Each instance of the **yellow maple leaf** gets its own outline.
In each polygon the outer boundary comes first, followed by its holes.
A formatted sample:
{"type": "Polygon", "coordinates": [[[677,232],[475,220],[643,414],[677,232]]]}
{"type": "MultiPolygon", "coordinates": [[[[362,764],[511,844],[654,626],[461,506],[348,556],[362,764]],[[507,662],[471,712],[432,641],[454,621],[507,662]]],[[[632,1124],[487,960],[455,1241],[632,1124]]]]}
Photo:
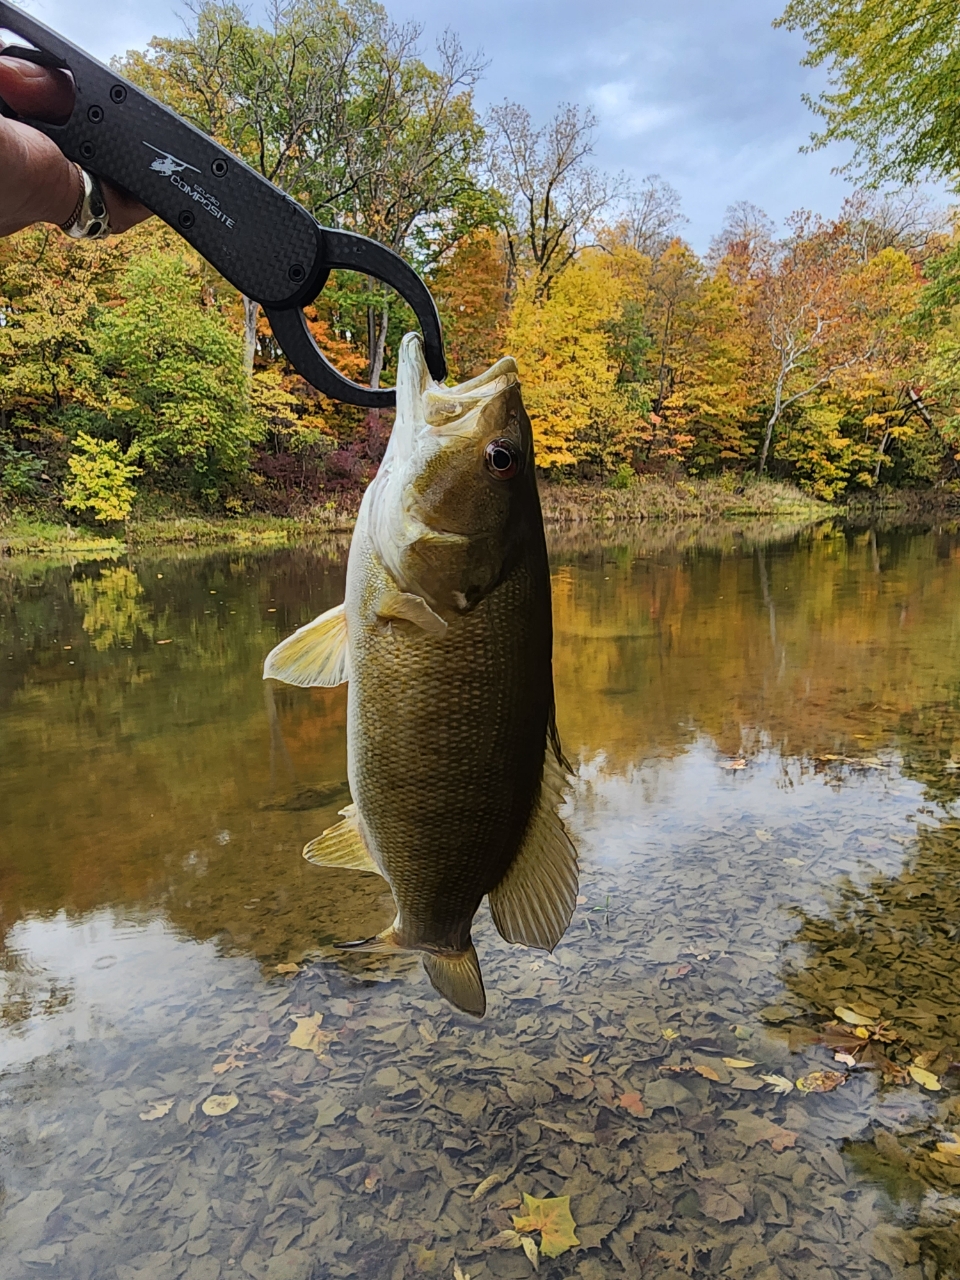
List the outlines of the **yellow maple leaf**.
{"type": "Polygon", "coordinates": [[[297,1023],[295,1030],[290,1033],[288,1044],[292,1047],[311,1051],[319,1056],[323,1051],[326,1045],[336,1038],[334,1034],[321,1031],[320,1026],[323,1020],[323,1013],[315,1013],[309,1016],[295,1016],[291,1019],[297,1023]]]}
{"type": "Polygon", "coordinates": [[[574,1233],[576,1225],[570,1212],[568,1196],[539,1199],[524,1193],[524,1205],[527,1211],[526,1216],[513,1216],[515,1230],[524,1233],[539,1231],[541,1236],[540,1252],[544,1257],[555,1258],[580,1242],[574,1233]]]}

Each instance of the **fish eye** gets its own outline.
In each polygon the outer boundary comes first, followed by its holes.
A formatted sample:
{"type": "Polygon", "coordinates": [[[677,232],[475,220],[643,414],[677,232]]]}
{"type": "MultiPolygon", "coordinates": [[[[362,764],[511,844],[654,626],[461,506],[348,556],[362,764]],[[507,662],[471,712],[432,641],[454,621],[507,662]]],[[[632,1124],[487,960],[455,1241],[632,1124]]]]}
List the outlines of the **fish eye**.
{"type": "Polygon", "coordinates": [[[490,442],[485,449],[485,461],[487,468],[495,478],[505,480],[513,478],[518,472],[520,465],[520,455],[512,441],[505,439],[497,439],[490,442]]]}

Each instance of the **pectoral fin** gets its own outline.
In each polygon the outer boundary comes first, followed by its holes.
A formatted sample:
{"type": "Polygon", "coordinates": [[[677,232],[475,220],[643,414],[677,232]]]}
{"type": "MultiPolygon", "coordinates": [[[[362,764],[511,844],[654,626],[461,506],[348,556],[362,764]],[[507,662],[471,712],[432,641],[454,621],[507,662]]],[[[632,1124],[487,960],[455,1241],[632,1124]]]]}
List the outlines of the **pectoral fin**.
{"type": "Polygon", "coordinates": [[[306,845],[303,851],[303,857],[315,865],[327,867],[334,867],[382,874],[368,850],[359,827],[358,813],[354,803],[340,811],[343,819],[306,845]]]}
{"type": "Polygon", "coordinates": [[[385,593],[377,607],[378,616],[387,619],[397,619],[410,622],[429,634],[443,636],[448,628],[447,622],[436,613],[420,595],[391,591],[385,593]]]}
{"type": "Polygon", "coordinates": [[[333,686],[348,680],[350,675],[345,606],[341,603],[299,629],[273,649],[265,660],[263,676],[301,687],[322,686],[333,686]]]}
{"type": "Polygon", "coordinates": [[[555,731],[549,734],[540,793],[529,822],[523,843],[502,881],[489,895],[490,908],[496,926],[502,937],[509,942],[552,951],[565,932],[575,908],[578,885],[577,853],[557,812],[566,780],[565,763],[555,731]]]}

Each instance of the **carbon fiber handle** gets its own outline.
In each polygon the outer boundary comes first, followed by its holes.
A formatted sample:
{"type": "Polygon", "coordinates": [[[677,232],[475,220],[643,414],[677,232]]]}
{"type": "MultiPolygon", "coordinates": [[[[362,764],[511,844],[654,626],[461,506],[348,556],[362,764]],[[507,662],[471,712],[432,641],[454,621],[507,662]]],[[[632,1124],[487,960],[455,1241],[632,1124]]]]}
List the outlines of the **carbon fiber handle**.
{"type": "MultiPolygon", "coordinates": [[[[434,301],[419,275],[392,250],[356,233],[322,228],[306,210],[199,130],[19,8],[0,0],[0,25],[33,43],[36,50],[7,48],[4,52],[41,65],[69,70],[75,82],[75,105],[68,122],[59,125],[17,116],[53,140],[69,159],[132,195],[172,227],[241,292],[264,307],[281,347],[302,376],[328,395],[362,406],[387,407],[396,402],[393,389],[371,389],[344,378],[317,348],[300,309],[316,297],[334,266],[361,272],[388,283],[410,304],[423,330],[425,359],[432,375],[441,382],[446,375],[441,326],[434,301]]],[[[0,99],[0,114],[14,115],[0,99]]]]}
{"type": "Polygon", "coordinates": [[[193,126],[57,34],[18,9],[0,0],[0,28],[10,29],[55,58],[72,72],[76,87],[76,103],[69,120],[62,126],[27,118],[29,125],[51,138],[67,157],[101,178],[128,191],[170,225],[243,294],[271,308],[295,306],[314,298],[326,277],[319,226],[308,212],[193,126]]]}

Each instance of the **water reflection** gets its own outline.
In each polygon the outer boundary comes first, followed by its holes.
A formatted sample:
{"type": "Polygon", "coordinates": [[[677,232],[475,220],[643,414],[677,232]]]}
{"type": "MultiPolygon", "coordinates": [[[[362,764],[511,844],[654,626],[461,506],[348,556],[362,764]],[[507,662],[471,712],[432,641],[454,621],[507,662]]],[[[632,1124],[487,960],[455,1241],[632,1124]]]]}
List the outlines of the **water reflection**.
{"type": "Polygon", "coordinates": [[[258,666],[275,641],[342,598],[342,550],[145,557],[94,565],[1,566],[0,880],[3,983],[0,1274],[78,1277],[451,1277],[455,1263],[475,1280],[534,1274],[522,1249],[484,1245],[512,1228],[520,1196],[569,1195],[581,1248],[539,1265],[548,1276],[908,1277],[913,1280],[960,1275],[960,1167],[932,1158],[958,1125],[960,852],[959,538],[944,531],[849,532],[830,527],[772,538],[762,530],[660,530],[644,539],[558,538],[553,552],[560,729],[581,767],[568,815],[584,857],[583,902],[554,957],[507,948],[485,918],[477,930],[497,992],[486,1025],[472,1026],[434,997],[414,962],[337,957],[332,941],[374,933],[390,920],[390,901],[378,877],[311,868],[298,852],[344,805],[344,691],[277,689],[274,750],[258,666]],[[839,1065],[814,1035],[848,1003],[878,1008],[938,1070],[941,1091],[894,1085],[859,1067],[831,1094],[779,1093],[763,1076],[788,1081],[839,1065]],[[212,1094],[238,1098],[227,1115],[209,1117],[200,1105],[212,1094]]]}

